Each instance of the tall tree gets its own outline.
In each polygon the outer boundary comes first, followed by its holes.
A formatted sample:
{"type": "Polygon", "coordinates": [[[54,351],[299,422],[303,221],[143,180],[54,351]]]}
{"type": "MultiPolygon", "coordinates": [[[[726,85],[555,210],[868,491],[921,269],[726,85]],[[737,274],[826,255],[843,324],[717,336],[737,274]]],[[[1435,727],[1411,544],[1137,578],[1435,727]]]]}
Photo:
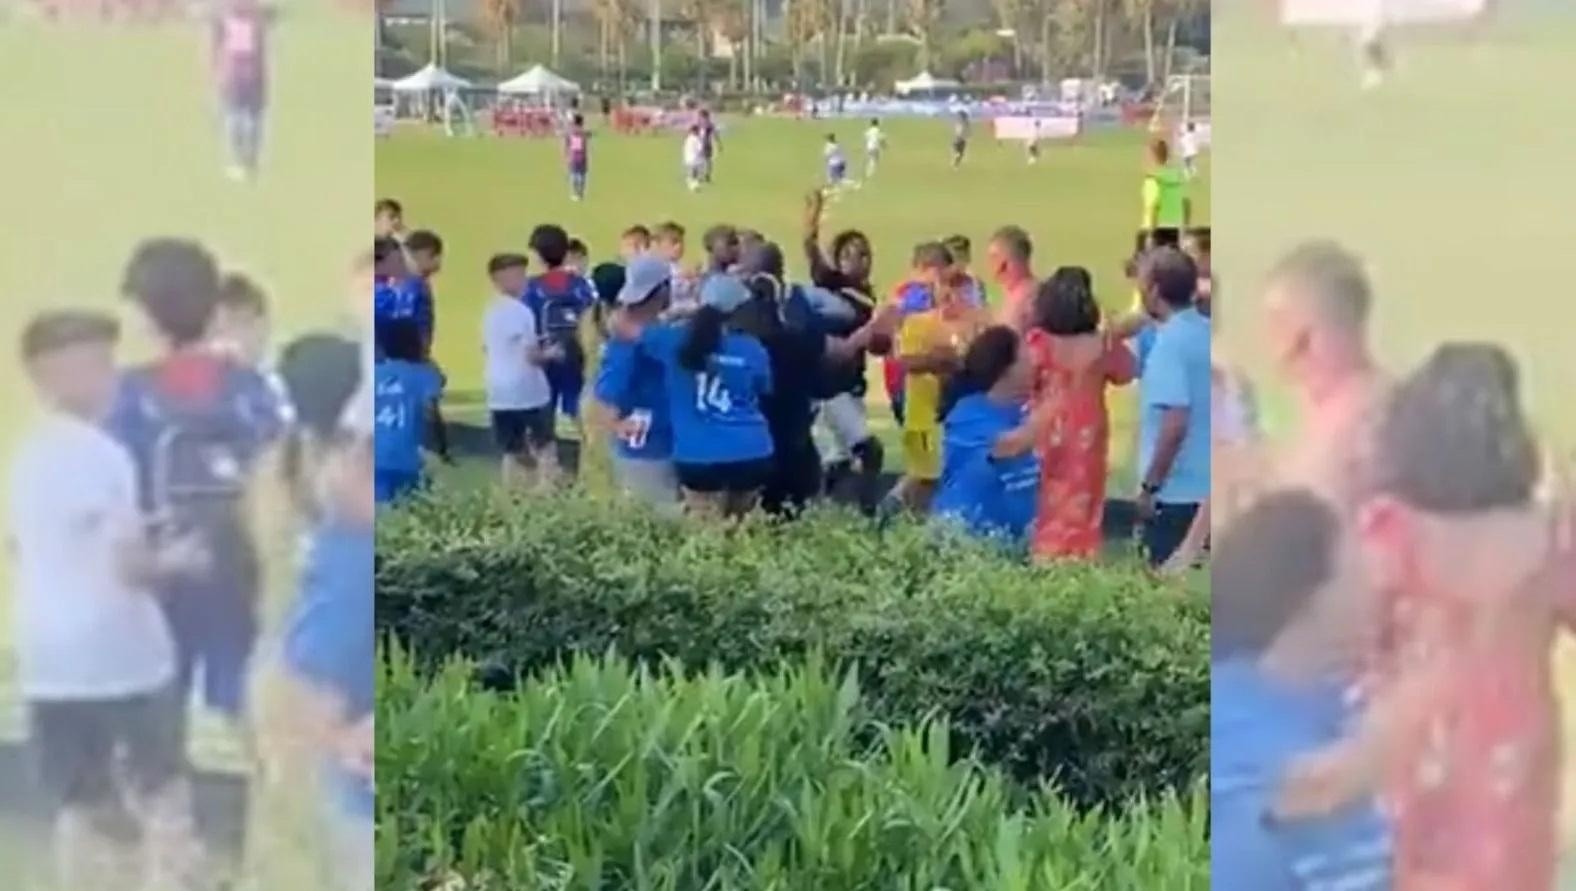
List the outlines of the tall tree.
{"type": "Polygon", "coordinates": [[[518,0],[483,0],[482,12],[484,26],[493,42],[495,53],[495,67],[500,74],[506,74],[511,67],[513,56],[513,38],[519,15],[518,0]]]}
{"type": "Polygon", "coordinates": [[[919,42],[920,50],[919,62],[921,70],[930,70],[934,63],[932,51],[935,38],[939,30],[945,10],[945,0],[908,0],[908,24],[910,31],[919,42]]]}

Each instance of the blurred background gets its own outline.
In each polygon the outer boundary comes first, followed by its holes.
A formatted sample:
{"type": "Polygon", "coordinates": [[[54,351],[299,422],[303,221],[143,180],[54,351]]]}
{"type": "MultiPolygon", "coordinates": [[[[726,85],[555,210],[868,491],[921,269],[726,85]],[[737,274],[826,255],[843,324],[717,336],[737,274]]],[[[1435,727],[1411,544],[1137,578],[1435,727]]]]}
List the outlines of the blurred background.
{"type": "MultiPolygon", "coordinates": [[[[1576,334],[1570,321],[1569,226],[1576,190],[1569,166],[1576,155],[1576,127],[1563,94],[1576,79],[1576,6],[1557,0],[1503,0],[1480,22],[1400,29],[1387,36],[1393,68],[1382,84],[1365,90],[1354,29],[1284,28],[1271,2],[1219,0],[1214,4],[1215,119],[1213,211],[1219,231],[1217,274],[1225,284],[1219,341],[1259,387],[1268,429],[1274,439],[1292,441],[1301,434],[1285,393],[1277,390],[1263,347],[1262,277],[1279,257],[1305,239],[1334,238],[1365,258],[1375,286],[1374,335],[1382,363],[1394,373],[1413,367],[1442,339],[1492,340],[1507,346],[1520,361],[1526,393],[1540,425],[1568,457],[1576,446],[1576,407],[1567,390],[1576,369],[1576,334]]],[[[1564,693],[1567,749],[1576,732],[1576,653],[1567,640],[1556,659],[1564,693]]],[[[1576,843],[1576,756],[1566,757],[1567,848],[1576,843]]],[[[1565,887],[1576,888],[1575,866],[1566,868],[1565,887]]]]}

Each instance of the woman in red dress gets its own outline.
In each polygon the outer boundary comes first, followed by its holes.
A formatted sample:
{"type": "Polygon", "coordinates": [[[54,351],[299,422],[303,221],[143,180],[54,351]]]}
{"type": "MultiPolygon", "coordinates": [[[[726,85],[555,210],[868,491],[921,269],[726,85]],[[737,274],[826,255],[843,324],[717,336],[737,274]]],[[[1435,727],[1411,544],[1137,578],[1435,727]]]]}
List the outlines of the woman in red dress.
{"type": "Polygon", "coordinates": [[[1514,364],[1495,346],[1447,346],[1396,391],[1378,438],[1375,486],[1357,512],[1358,533],[1378,590],[1386,592],[1372,690],[1358,735],[1332,750],[1312,756],[1292,771],[1279,809],[1283,817],[1321,813],[1375,787],[1395,824],[1396,891],[1553,891],[1560,789],[1560,744],[1551,656],[1571,564],[1561,528],[1560,501],[1535,496],[1544,468],[1519,403],[1514,364]]]}
{"type": "Polygon", "coordinates": [[[1092,558],[1100,553],[1109,446],[1109,421],[1105,395],[1109,387],[1129,383],[1136,374],[1136,359],[1123,343],[1100,327],[1100,312],[1092,292],[1090,274],[1080,266],[1059,268],[1040,288],[1034,302],[1034,325],[1024,338],[1036,368],[1035,403],[1054,405],[1052,421],[1045,426],[1040,443],[1042,470],[1039,508],[1032,536],[1032,550],[1037,559],[1092,558]]]}

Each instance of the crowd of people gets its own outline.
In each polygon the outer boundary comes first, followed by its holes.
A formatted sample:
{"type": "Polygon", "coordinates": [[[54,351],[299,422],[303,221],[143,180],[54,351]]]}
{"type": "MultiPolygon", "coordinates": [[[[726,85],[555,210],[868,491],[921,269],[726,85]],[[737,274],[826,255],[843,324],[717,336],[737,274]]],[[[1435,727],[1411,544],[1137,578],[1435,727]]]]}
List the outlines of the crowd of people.
{"type": "MultiPolygon", "coordinates": [[[[133,367],[117,360],[117,317],[90,307],[53,309],[31,318],[20,339],[20,358],[44,411],[19,444],[9,472],[9,526],[15,564],[14,643],[40,790],[53,843],[53,888],[212,889],[239,867],[204,849],[194,813],[190,718],[197,703],[225,718],[259,765],[249,776],[309,790],[335,874],[347,889],[371,887],[373,635],[373,458],[365,350],[349,337],[313,332],[290,343],[275,362],[268,347],[268,302],[261,289],[240,272],[225,272],[201,243],[155,238],[139,245],[126,266],[120,291],[156,332],[157,356],[133,367]],[[271,552],[261,544],[286,527],[301,530],[307,543],[298,561],[271,552]],[[282,623],[266,623],[269,591],[292,590],[282,623]]],[[[364,295],[371,263],[358,263],[354,291],[364,295]]]]}
{"type": "Polygon", "coordinates": [[[1553,891],[1557,883],[1561,782],[1558,690],[1551,655],[1560,632],[1576,630],[1576,518],[1566,464],[1539,441],[1525,409],[1518,363],[1496,343],[1441,344],[1419,367],[1394,380],[1374,357],[1366,333],[1374,296],[1360,260],[1335,244],[1315,243],[1294,250],[1271,272],[1266,286],[1267,342],[1300,406],[1303,431],[1288,447],[1271,446],[1254,428],[1247,380],[1217,353],[1216,540],[1213,550],[1212,777],[1213,876],[1216,887],[1553,891]]]}
{"type": "MultiPolygon", "coordinates": [[[[801,239],[787,251],[755,230],[721,223],[704,232],[699,267],[686,265],[688,233],[678,223],[628,227],[615,259],[591,265],[585,246],[558,225],[537,226],[525,252],[496,253],[486,264],[494,292],[483,315],[484,386],[505,482],[511,485],[555,484],[564,478],[554,434],[563,420],[579,432],[581,476],[603,480],[663,510],[733,518],[757,509],[789,517],[823,496],[840,493],[874,516],[903,512],[929,516],[1046,559],[1095,557],[1102,549],[1110,445],[1109,392],[1137,380],[1140,409],[1137,505],[1144,553],[1155,567],[1189,565],[1203,552],[1210,482],[1210,283],[1208,230],[1163,226],[1141,231],[1129,266],[1136,295],[1133,312],[1105,319],[1088,269],[1068,265],[1039,280],[1029,235],[1010,225],[990,235],[985,250],[988,283],[972,271],[971,241],[961,234],[913,246],[908,273],[888,291],[872,281],[873,240],[856,229],[822,240],[823,191],[808,195],[801,239]],[[889,405],[900,431],[901,472],[894,486],[883,486],[894,463],[869,420],[871,358],[882,361],[889,405]],[[790,278],[787,262],[797,252],[806,278],[790,278]]],[[[399,202],[385,199],[375,208],[377,488],[380,502],[393,503],[425,486],[424,446],[446,456],[441,407],[444,378],[432,352],[436,307],[432,282],[442,266],[442,238],[427,230],[406,231],[399,202]]]]}

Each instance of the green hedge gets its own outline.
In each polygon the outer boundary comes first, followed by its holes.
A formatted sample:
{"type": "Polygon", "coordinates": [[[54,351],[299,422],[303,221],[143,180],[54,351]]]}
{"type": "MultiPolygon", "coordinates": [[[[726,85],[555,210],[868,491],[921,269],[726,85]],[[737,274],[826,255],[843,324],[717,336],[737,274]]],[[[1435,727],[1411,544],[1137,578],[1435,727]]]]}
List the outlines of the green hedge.
{"type": "Polygon", "coordinates": [[[655,675],[633,672],[623,659],[578,658],[570,668],[536,674],[510,694],[481,692],[463,662],[428,678],[398,653],[381,663],[377,721],[377,885],[398,891],[440,887],[484,891],[555,889],[852,891],[879,888],[1057,891],[1075,888],[1201,890],[1208,886],[1207,807],[1201,791],[1135,806],[1117,817],[1078,811],[1046,792],[1026,793],[994,770],[952,756],[943,723],[907,729],[873,727],[851,674],[840,684],[817,661],[762,677],[683,672],[675,664],[655,675]]]}
{"type": "Polygon", "coordinates": [[[1034,568],[1010,561],[986,546],[939,537],[935,529],[901,523],[880,532],[858,517],[827,512],[784,527],[761,522],[730,530],[662,520],[625,503],[606,503],[576,495],[516,500],[494,493],[468,493],[419,503],[379,520],[377,556],[380,628],[401,640],[421,663],[434,665],[457,653],[510,675],[558,663],[567,655],[615,651],[644,663],[670,658],[689,668],[768,669],[817,648],[841,669],[855,665],[876,720],[911,725],[934,713],[947,719],[959,747],[1029,783],[1053,777],[1065,795],[1080,803],[1111,803],[1137,794],[1185,788],[1207,769],[1209,608],[1204,597],[1156,582],[1138,567],[1101,565],[1034,568]]]}

